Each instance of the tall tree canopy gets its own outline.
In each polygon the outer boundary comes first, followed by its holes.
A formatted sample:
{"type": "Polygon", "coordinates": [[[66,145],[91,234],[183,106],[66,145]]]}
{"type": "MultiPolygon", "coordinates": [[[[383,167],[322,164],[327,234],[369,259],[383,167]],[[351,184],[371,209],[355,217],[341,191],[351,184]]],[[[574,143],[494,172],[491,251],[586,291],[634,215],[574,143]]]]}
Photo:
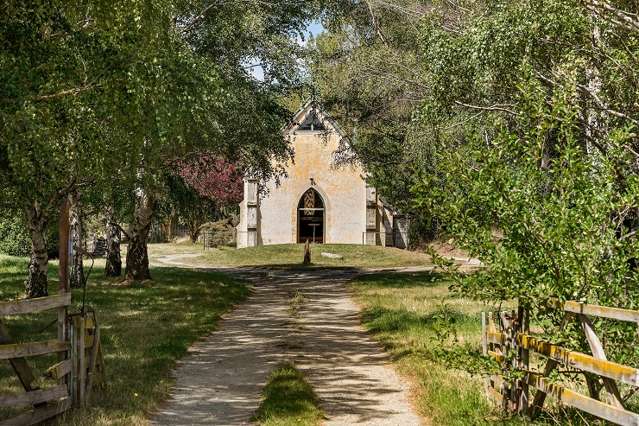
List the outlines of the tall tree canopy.
{"type": "Polygon", "coordinates": [[[114,6],[112,2],[79,0],[75,1],[31,2],[4,1],[0,27],[0,174],[25,212],[32,237],[32,256],[26,292],[31,296],[45,295],[47,263],[45,229],[52,214],[69,193],[86,188],[107,192],[113,185],[130,193],[133,209],[125,221],[129,223],[128,275],[134,279],[149,278],[146,238],[165,161],[188,154],[193,149],[208,149],[236,160],[243,168],[259,170],[266,175],[272,172],[270,158],[289,155],[279,131],[285,115],[276,97],[296,82],[295,52],[300,49],[291,36],[303,30],[305,21],[315,12],[314,2],[292,1],[269,3],[259,1],[221,2],[158,0],[129,0],[114,6]],[[252,79],[246,67],[255,62],[261,63],[266,77],[263,83],[252,79]]]}
{"type": "MultiPolygon", "coordinates": [[[[458,1],[436,2],[371,0],[360,2],[338,2],[338,13],[327,16],[328,33],[317,39],[318,56],[312,70],[325,102],[349,125],[352,144],[383,192],[395,188],[413,211],[436,218],[450,235],[486,263],[486,269],[462,281],[464,292],[495,301],[517,298],[552,335],[560,328],[561,320],[544,307],[544,300],[576,298],[598,303],[636,308],[639,300],[636,266],[639,246],[636,239],[638,212],[639,120],[637,58],[639,54],[639,10],[636,2],[579,0],[509,1],[458,1]]],[[[610,326],[611,353],[639,356],[635,348],[623,343],[634,336],[631,327],[610,326]]]]}

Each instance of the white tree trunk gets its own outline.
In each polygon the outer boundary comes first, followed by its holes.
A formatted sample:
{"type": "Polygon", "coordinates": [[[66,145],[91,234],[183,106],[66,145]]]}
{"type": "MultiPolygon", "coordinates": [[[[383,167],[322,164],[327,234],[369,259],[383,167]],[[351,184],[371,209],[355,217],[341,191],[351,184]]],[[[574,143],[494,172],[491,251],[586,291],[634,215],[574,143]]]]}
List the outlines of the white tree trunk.
{"type": "Polygon", "coordinates": [[[127,280],[141,281],[151,279],[149,268],[149,263],[147,247],[147,240],[154,212],[155,203],[151,196],[141,189],[136,192],[136,202],[133,221],[130,225],[128,232],[129,240],[126,261],[126,269],[125,274],[127,280]]]}
{"type": "MultiPolygon", "coordinates": [[[[594,145],[592,141],[600,137],[603,130],[602,125],[603,114],[593,107],[586,111],[586,150],[587,154],[591,159],[594,165],[599,163],[598,157],[600,154],[594,149],[594,145]]],[[[600,71],[594,57],[586,70],[587,89],[591,97],[599,98],[601,93],[603,83],[602,82],[600,71]]],[[[593,50],[597,50],[601,44],[601,28],[596,24],[597,16],[593,15],[594,26],[592,30],[592,39],[591,41],[593,50]]]]}
{"type": "Polygon", "coordinates": [[[121,232],[115,220],[112,207],[108,207],[106,214],[106,255],[105,276],[110,277],[117,277],[121,275],[122,269],[122,264],[120,250],[121,236],[121,232]]]}
{"type": "Polygon", "coordinates": [[[81,206],[79,193],[75,192],[69,196],[70,202],[70,238],[72,243],[70,285],[73,288],[81,288],[84,280],[83,259],[83,228],[81,206]]]}
{"type": "Polygon", "coordinates": [[[48,266],[48,260],[46,236],[47,224],[47,217],[39,203],[35,202],[26,208],[27,223],[31,237],[31,253],[28,271],[28,276],[25,285],[26,295],[30,298],[48,296],[48,282],[47,278],[48,266]]]}

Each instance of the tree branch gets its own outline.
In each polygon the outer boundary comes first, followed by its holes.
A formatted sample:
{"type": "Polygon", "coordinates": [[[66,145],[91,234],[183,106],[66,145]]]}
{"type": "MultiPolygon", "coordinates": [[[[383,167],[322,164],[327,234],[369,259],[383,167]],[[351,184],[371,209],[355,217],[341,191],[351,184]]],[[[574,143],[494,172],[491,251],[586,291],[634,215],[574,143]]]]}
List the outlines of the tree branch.
{"type": "Polygon", "coordinates": [[[639,121],[631,117],[626,114],[611,108],[591,89],[581,84],[577,84],[576,87],[583,93],[588,94],[595,102],[600,109],[605,112],[611,115],[628,120],[635,124],[639,125],[639,121]]]}
{"type": "Polygon", "coordinates": [[[601,16],[601,12],[602,12],[614,15],[615,19],[607,18],[611,22],[624,27],[627,29],[634,31],[639,31],[639,16],[636,14],[624,11],[615,7],[605,0],[586,0],[585,5],[587,9],[593,12],[598,16],[606,19],[606,17],[601,16]]]}
{"type": "Polygon", "coordinates": [[[386,38],[381,30],[370,1],[366,0],[365,1],[371,18],[371,22],[373,27],[383,43],[388,46],[388,44],[386,38]]]}
{"type": "Polygon", "coordinates": [[[62,97],[70,95],[73,96],[77,95],[82,92],[90,90],[98,86],[91,84],[75,88],[63,90],[62,91],[46,95],[42,95],[32,98],[37,101],[45,101],[62,97]]]}
{"type": "Polygon", "coordinates": [[[490,106],[481,106],[469,104],[458,101],[454,101],[455,104],[461,106],[468,108],[480,110],[485,111],[498,111],[507,113],[515,116],[519,115],[518,113],[505,107],[512,105],[499,104],[495,104],[490,106]]]}
{"type": "Polygon", "coordinates": [[[129,234],[122,226],[115,222],[111,222],[111,224],[118,228],[122,234],[123,234],[128,238],[130,238],[130,236],[129,234]]]}
{"type": "MultiPolygon", "coordinates": [[[[615,110],[611,108],[600,98],[598,94],[591,89],[581,84],[577,84],[576,86],[579,91],[590,96],[601,110],[611,115],[621,118],[625,119],[639,126],[639,121],[633,118],[622,112],[615,110]]],[[[535,70],[535,74],[541,79],[549,84],[553,86],[557,86],[560,84],[555,81],[545,76],[538,71],[535,70]]]]}

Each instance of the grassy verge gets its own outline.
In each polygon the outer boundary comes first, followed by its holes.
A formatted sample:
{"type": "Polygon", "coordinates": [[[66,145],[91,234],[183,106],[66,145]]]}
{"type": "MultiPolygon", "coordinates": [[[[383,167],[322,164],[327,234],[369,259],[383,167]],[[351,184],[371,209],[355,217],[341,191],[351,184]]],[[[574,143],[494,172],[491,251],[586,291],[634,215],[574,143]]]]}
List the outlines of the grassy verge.
{"type": "Polygon", "coordinates": [[[293,365],[287,363],[280,366],[271,373],[267,384],[263,391],[263,400],[255,415],[253,420],[264,426],[286,426],[291,425],[312,426],[319,425],[323,417],[322,412],[318,406],[316,397],[311,387],[306,381],[302,373],[295,369],[293,365]]]}
{"type": "MultiPolygon", "coordinates": [[[[431,258],[426,254],[392,248],[373,246],[329,244],[312,245],[312,266],[349,267],[383,267],[406,266],[419,266],[431,264],[431,258]],[[341,256],[341,258],[332,258],[320,256],[323,251],[341,256]]],[[[301,266],[303,259],[303,244],[286,244],[244,248],[240,249],[225,247],[205,251],[201,259],[208,264],[224,266],[267,266],[271,267],[284,266],[301,266]]]]}
{"type": "MultiPolygon", "coordinates": [[[[484,394],[481,377],[473,376],[470,372],[481,370],[485,361],[480,355],[480,311],[489,309],[481,304],[451,295],[448,290],[448,283],[445,276],[435,273],[386,273],[359,277],[353,284],[356,299],[363,307],[363,323],[385,346],[392,356],[397,367],[401,373],[413,379],[416,395],[416,404],[421,413],[432,420],[432,424],[465,425],[493,424],[501,421],[484,394]]],[[[509,422],[518,422],[515,418],[509,422]]]]}
{"type": "MultiPolygon", "coordinates": [[[[248,289],[245,284],[222,274],[173,268],[156,268],[152,270],[153,282],[120,287],[117,283],[102,278],[103,269],[97,266],[90,279],[87,294],[87,303],[96,309],[101,326],[107,376],[106,390],[95,393],[91,407],[83,410],[75,410],[59,420],[60,425],[130,425],[147,424],[146,417],[166,397],[171,385],[170,372],[177,360],[186,354],[187,349],[195,340],[211,331],[222,313],[248,295],[248,289]]],[[[48,339],[55,335],[54,329],[47,326],[55,316],[51,313],[10,318],[6,324],[17,341],[48,339]]],[[[23,293],[23,284],[26,259],[0,256],[0,300],[7,300],[23,293]]],[[[3,363],[0,367],[0,392],[18,392],[21,388],[7,364],[3,363]]],[[[39,374],[55,361],[39,356],[30,362],[39,374]]],[[[50,289],[58,288],[54,278],[58,268],[52,263],[50,289]]],[[[74,290],[74,302],[82,301],[80,290],[74,290]]]]}

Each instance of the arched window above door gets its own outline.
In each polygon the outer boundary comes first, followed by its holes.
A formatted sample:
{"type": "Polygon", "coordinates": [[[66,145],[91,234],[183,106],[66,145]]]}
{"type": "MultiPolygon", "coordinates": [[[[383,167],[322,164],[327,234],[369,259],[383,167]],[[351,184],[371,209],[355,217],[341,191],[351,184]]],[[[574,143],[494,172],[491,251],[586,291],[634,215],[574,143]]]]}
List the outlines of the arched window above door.
{"type": "Polygon", "coordinates": [[[320,209],[324,210],[324,203],[322,198],[320,194],[313,188],[309,188],[302,196],[299,201],[298,205],[298,209],[302,210],[305,215],[313,215],[313,211],[320,209]]]}

